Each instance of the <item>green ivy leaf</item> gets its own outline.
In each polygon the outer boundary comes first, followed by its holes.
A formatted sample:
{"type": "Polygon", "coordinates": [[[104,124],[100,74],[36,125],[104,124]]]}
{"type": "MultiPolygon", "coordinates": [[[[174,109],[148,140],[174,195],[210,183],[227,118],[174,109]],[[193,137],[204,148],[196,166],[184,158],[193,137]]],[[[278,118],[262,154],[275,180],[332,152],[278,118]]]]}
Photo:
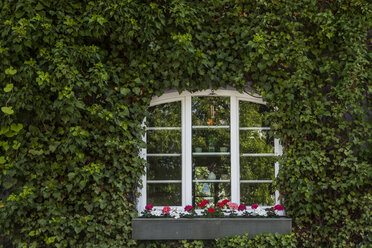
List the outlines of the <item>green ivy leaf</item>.
{"type": "Polygon", "coordinates": [[[10,115],[14,114],[14,111],[11,106],[9,107],[1,107],[2,112],[3,112],[8,115],[10,115]]]}
{"type": "Polygon", "coordinates": [[[11,123],[11,130],[18,133],[23,127],[23,125],[19,123],[17,124],[13,123],[12,125],[11,123]]]}
{"type": "Polygon", "coordinates": [[[130,89],[126,88],[120,88],[120,93],[125,96],[130,95],[128,94],[132,91],[130,89]]]}
{"type": "Polygon", "coordinates": [[[10,92],[13,88],[13,84],[9,83],[11,84],[7,84],[5,88],[4,86],[4,92],[10,92]]]}
{"type": "Polygon", "coordinates": [[[10,67],[5,70],[5,74],[10,75],[15,75],[17,72],[17,70],[12,67],[10,67]]]}

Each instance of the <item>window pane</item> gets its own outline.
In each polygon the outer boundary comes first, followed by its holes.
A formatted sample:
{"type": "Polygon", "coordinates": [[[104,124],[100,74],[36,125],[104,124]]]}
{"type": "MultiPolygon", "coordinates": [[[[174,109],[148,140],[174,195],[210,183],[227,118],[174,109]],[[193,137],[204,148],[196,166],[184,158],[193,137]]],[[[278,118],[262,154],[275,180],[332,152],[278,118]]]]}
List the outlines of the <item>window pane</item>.
{"type": "Polygon", "coordinates": [[[240,176],[241,180],[273,180],[275,176],[274,172],[275,168],[275,163],[277,159],[278,158],[272,157],[241,157],[240,160],[240,176]]]}
{"type": "Polygon", "coordinates": [[[181,153],[182,149],[181,148],[181,131],[177,130],[148,130],[147,133],[147,153],[181,153]]]}
{"type": "Polygon", "coordinates": [[[181,206],[182,204],[181,191],[181,183],[148,183],[147,186],[147,204],[151,204],[155,206],[181,206]]]}
{"type": "Polygon", "coordinates": [[[198,180],[205,180],[209,179],[216,180],[229,180],[231,172],[230,169],[230,156],[226,156],[206,157],[201,156],[199,157],[193,157],[193,179],[198,180]]]}
{"type": "Polygon", "coordinates": [[[157,105],[149,108],[149,116],[147,119],[148,124],[146,125],[149,127],[180,127],[181,125],[181,103],[182,102],[178,101],[177,102],[173,102],[164,104],[157,105]]]}
{"type": "Polygon", "coordinates": [[[192,142],[193,146],[193,151],[196,152],[230,152],[230,129],[193,129],[193,138],[192,142]]]}
{"type": "Polygon", "coordinates": [[[178,157],[148,157],[148,163],[149,165],[147,169],[147,180],[181,180],[181,165],[182,167],[181,158],[180,156],[178,157]]]}
{"type": "Polygon", "coordinates": [[[265,106],[267,105],[260,104],[244,101],[240,101],[239,104],[239,108],[240,116],[239,120],[240,124],[240,127],[266,127],[271,126],[267,124],[269,123],[265,123],[265,111],[267,114],[268,110],[269,109],[265,106]]]}
{"type": "Polygon", "coordinates": [[[205,199],[212,203],[216,204],[219,201],[225,199],[230,199],[230,183],[225,183],[215,182],[213,183],[193,183],[193,204],[195,207],[197,203],[205,199]]]}
{"type": "Polygon", "coordinates": [[[249,206],[252,204],[257,204],[261,206],[270,206],[274,205],[275,201],[274,191],[272,188],[271,184],[255,184],[241,183],[240,189],[241,193],[240,200],[241,198],[241,203],[249,206]]]}
{"type": "Polygon", "coordinates": [[[222,126],[230,124],[230,97],[213,97],[208,96],[204,97],[192,97],[192,125],[201,126],[222,126]]]}
{"type": "Polygon", "coordinates": [[[274,153],[274,137],[270,135],[270,131],[258,130],[240,130],[240,152],[243,153],[274,153]]]}

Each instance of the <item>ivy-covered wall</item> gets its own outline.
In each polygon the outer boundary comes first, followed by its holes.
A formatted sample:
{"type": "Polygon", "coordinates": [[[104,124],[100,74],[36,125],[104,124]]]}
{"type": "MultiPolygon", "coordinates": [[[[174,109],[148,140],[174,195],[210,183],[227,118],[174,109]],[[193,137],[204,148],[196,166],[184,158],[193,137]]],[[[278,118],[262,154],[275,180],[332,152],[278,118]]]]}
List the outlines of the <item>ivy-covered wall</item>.
{"type": "Polygon", "coordinates": [[[0,166],[1,170],[0,235],[2,247],[80,247],[127,247],[137,245],[131,238],[130,220],[136,215],[135,200],[145,164],[138,156],[139,148],[143,146],[141,124],[152,96],[161,94],[167,89],[194,90],[223,87],[229,84],[240,90],[246,85],[260,93],[274,111],[267,117],[285,147],[277,186],[285,199],[284,204],[295,225],[294,231],[300,246],[311,247],[352,247],[364,241],[371,227],[372,183],[371,122],[371,25],[371,3],[367,0],[309,0],[293,1],[259,0],[164,1],[108,0],[76,1],[46,0],[0,1],[0,166]]]}

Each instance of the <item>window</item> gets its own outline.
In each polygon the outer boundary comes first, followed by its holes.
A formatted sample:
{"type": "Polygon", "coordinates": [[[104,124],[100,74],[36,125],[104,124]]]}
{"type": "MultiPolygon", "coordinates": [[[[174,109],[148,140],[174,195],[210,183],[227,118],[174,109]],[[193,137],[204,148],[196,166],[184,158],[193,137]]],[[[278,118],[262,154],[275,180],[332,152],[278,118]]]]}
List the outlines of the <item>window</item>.
{"type": "Polygon", "coordinates": [[[276,156],[281,155],[281,147],[278,140],[269,135],[270,127],[263,125],[264,114],[268,110],[260,98],[255,97],[232,90],[207,91],[192,93],[187,92],[180,94],[176,92],[167,93],[160,97],[154,98],[150,107],[150,115],[147,121],[147,130],[145,139],[147,143],[147,149],[143,150],[142,156],[147,159],[149,165],[146,173],[143,177],[143,186],[137,209],[141,212],[147,203],[160,207],[168,205],[172,207],[190,205],[195,206],[198,201],[205,199],[215,203],[220,200],[227,198],[234,202],[248,205],[256,203],[262,206],[272,206],[279,203],[279,193],[273,191],[272,186],[273,179],[277,175],[279,167],[276,156]]]}

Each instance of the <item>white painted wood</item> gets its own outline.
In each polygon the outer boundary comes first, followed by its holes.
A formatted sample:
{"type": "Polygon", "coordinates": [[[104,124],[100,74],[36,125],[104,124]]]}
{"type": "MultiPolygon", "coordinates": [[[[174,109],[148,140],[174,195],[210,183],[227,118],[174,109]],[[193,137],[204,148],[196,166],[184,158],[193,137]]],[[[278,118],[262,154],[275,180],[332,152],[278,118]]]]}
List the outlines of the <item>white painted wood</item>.
{"type": "MultiPolygon", "coordinates": [[[[145,207],[146,206],[147,196],[147,181],[146,183],[147,175],[147,170],[146,167],[144,173],[141,177],[142,184],[142,188],[139,187],[138,190],[140,192],[140,196],[141,197],[137,198],[137,207],[138,213],[141,213],[145,207]]],[[[140,154],[139,155],[142,159],[146,159],[147,148],[144,148],[140,150],[140,154]]],[[[143,128],[145,128],[146,118],[145,118],[141,126],[143,128]]],[[[147,137],[145,132],[145,135],[142,136],[143,141],[146,143],[146,139],[147,137]]]]}
{"type": "Polygon", "coordinates": [[[192,126],[193,129],[228,129],[231,127],[229,126],[192,126]]]}
{"type": "Polygon", "coordinates": [[[268,127],[240,127],[239,130],[269,130],[272,128],[268,127]]]}
{"type": "Polygon", "coordinates": [[[182,130],[182,127],[148,127],[147,126],[146,131],[153,130],[182,130]]]}
{"type": "Polygon", "coordinates": [[[193,165],[192,160],[192,99],[191,95],[187,95],[189,96],[185,96],[185,111],[183,116],[185,117],[185,136],[186,136],[184,145],[185,149],[185,165],[184,163],[185,170],[184,168],[185,174],[185,179],[184,183],[185,187],[185,194],[183,204],[183,206],[190,205],[192,205],[192,168],[193,165]]]}
{"type": "Polygon", "coordinates": [[[229,180],[210,180],[206,179],[208,180],[192,180],[192,182],[197,183],[228,183],[231,181],[229,180]]]}
{"type": "Polygon", "coordinates": [[[147,154],[147,157],[178,157],[182,155],[183,154],[177,153],[172,154],[168,153],[152,153],[150,154],[151,153],[147,154]]]}
{"type": "Polygon", "coordinates": [[[147,180],[148,185],[150,183],[154,184],[158,184],[173,183],[182,183],[182,180],[147,180]]]}
{"type": "MultiPolygon", "coordinates": [[[[275,139],[274,142],[274,148],[275,152],[278,156],[282,156],[283,152],[283,149],[280,143],[280,141],[279,139],[275,139]]],[[[276,190],[275,193],[275,200],[276,204],[280,204],[280,194],[278,190],[276,190]]],[[[275,178],[277,178],[279,171],[279,162],[276,162],[275,165],[275,178]]]]}
{"type": "Polygon", "coordinates": [[[195,156],[226,156],[230,155],[230,152],[193,152],[192,155],[195,156]]]}
{"type": "Polygon", "coordinates": [[[230,99],[230,124],[231,126],[230,131],[231,163],[231,201],[240,204],[240,188],[239,181],[240,177],[239,154],[239,127],[238,108],[239,110],[238,101],[236,95],[232,95],[230,99]]]}
{"type": "Polygon", "coordinates": [[[272,180],[240,180],[241,183],[271,183],[274,181],[272,180]]]}
{"type": "Polygon", "coordinates": [[[240,156],[245,157],[267,157],[276,156],[279,154],[275,153],[244,153],[240,156]]]}

